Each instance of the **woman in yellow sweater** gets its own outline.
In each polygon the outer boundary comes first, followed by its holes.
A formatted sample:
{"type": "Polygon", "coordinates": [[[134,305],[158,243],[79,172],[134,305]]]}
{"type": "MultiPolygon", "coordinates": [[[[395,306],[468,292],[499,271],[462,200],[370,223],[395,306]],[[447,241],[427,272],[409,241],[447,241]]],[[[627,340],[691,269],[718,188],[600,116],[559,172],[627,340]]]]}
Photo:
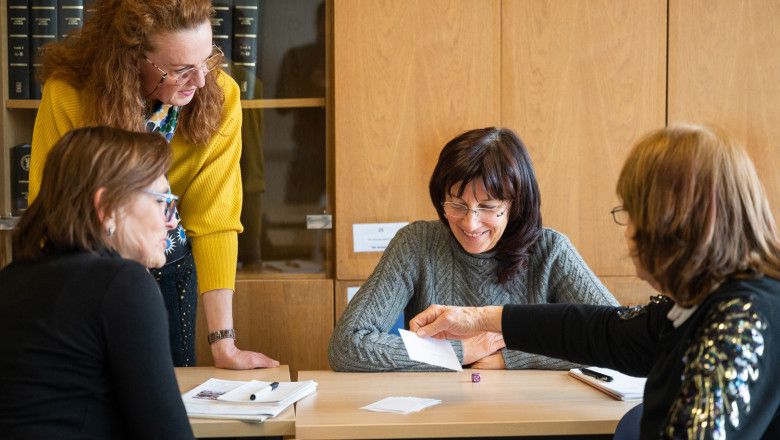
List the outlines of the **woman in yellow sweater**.
{"type": "Polygon", "coordinates": [[[169,236],[168,262],[161,270],[151,270],[158,281],[168,310],[172,353],[176,367],[195,365],[195,316],[199,290],[204,306],[212,354],[217,367],[240,369],[277,366],[278,362],[258,353],[240,350],[236,347],[232,316],[232,296],[235,285],[237,234],[243,230],[240,221],[242,187],[239,166],[241,151],[241,113],[239,91],[236,83],[218,68],[224,54],[212,42],[211,18],[213,11],[210,0],[95,0],[93,15],[85,21],[80,33],[71,34],[63,42],[47,44],[38,76],[44,83],[44,90],[34,127],[30,176],[30,200],[38,194],[46,154],[62,135],[73,128],[88,125],[105,125],[135,131],[155,131],[166,137],[173,151],[173,164],[167,174],[172,192],[180,195],[177,218],[182,222],[169,236]]]}

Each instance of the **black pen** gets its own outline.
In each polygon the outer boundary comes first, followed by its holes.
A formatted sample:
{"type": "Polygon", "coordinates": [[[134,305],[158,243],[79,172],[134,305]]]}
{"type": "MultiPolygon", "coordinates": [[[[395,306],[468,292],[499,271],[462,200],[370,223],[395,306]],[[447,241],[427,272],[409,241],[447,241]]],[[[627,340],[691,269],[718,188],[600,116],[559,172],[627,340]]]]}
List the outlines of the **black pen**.
{"type": "Polygon", "coordinates": [[[587,368],[582,368],[581,370],[583,374],[595,378],[595,379],[607,382],[611,382],[613,379],[611,376],[594,371],[587,368]]]}
{"type": "Polygon", "coordinates": [[[264,394],[265,390],[271,391],[275,390],[278,386],[280,382],[274,382],[269,385],[261,389],[250,395],[250,400],[254,401],[259,395],[264,394]],[[260,392],[263,391],[263,393],[260,392]]]}

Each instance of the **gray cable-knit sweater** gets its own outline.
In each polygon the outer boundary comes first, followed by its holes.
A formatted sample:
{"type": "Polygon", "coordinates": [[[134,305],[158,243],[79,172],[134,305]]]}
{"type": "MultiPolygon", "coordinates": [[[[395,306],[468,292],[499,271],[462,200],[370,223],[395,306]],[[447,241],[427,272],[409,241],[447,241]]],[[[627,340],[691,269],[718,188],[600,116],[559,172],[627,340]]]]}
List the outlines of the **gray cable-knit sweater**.
{"type": "MultiPolygon", "coordinates": [[[[566,236],[556,231],[545,228],[529,259],[529,269],[506,288],[497,282],[499,264],[494,252],[471,254],[464,251],[449,229],[439,221],[417,221],[399,230],[386,249],[374,271],[348,305],[333,331],[328,353],[331,366],[335,371],[434,371],[443,369],[409,359],[401,338],[389,332],[403,310],[406,322],[432,304],[467,306],[544,303],[574,303],[620,305],[587,266],[566,236]]],[[[503,348],[502,353],[507,369],[568,369],[576,365],[561,360],[503,348]]],[[[452,345],[459,359],[463,360],[462,342],[452,339],[452,345]]]]}

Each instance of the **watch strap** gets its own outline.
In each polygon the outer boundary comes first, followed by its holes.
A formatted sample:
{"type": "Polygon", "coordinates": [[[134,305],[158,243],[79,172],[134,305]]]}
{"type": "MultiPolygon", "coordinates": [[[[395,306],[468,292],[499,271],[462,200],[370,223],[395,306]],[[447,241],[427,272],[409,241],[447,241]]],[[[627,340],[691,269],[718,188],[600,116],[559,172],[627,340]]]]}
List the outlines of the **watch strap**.
{"type": "Polygon", "coordinates": [[[222,339],[229,338],[236,339],[235,333],[234,329],[224,329],[222,330],[218,330],[209,334],[208,335],[208,344],[212,344],[222,339]]]}

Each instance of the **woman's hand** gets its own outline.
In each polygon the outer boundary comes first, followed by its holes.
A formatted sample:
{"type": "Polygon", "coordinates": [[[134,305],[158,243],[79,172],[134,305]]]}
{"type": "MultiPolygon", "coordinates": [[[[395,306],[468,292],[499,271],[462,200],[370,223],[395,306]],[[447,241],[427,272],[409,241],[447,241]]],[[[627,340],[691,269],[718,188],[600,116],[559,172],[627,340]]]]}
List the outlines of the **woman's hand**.
{"type": "Polygon", "coordinates": [[[493,370],[502,369],[506,369],[505,362],[501,351],[497,351],[497,352],[491,355],[485,357],[477,361],[470,365],[470,368],[475,369],[493,370]]]}
{"type": "Polygon", "coordinates": [[[279,362],[268,357],[261,353],[238,349],[235,345],[235,341],[230,338],[225,338],[210,345],[214,361],[215,366],[219,368],[230,369],[248,369],[274,367],[279,366],[279,362]]]}
{"type": "MultiPolygon", "coordinates": [[[[485,332],[501,332],[501,315],[504,307],[498,306],[476,307],[463,307],[432,305],[410,320],[410,331],[414,332],[420,337],[433,337],[439,339],[464,339],[485,332]]],[[[500,342],[503,344],[503,337],[500,342]]]]}
{"type": "MultiPolygon", "coordinates": [[[[499,350],[505,347],[505,343],[501,334],[492,332],[483,332],[475,336],[462,340],[463,352],[463,365],[467,365],[480,362],[498,353],[501,358],[501,363],[503,366],[503,358],[499,350]]],[[[472,364],[472,368],[484,368],[488,369],[488,367],[476,367],[472,364]]],[[[490,361],[485,361],[485,365],[491,365],[490,361]]]]}
{"type": "MultiPolygon", "coordinates": [[[[260,353],[238,349],[235,344],[235,339],[225,338],[215,342],[210,346],[216,367],[228,369],[249,369],[279,366],[279,362],[260,353]]],[[[203,304],[209,333],[221,329],[233,329],[232,303],[233,291],[226,289],[220,289],[204,292],[201,297],[203,304]]]]}

